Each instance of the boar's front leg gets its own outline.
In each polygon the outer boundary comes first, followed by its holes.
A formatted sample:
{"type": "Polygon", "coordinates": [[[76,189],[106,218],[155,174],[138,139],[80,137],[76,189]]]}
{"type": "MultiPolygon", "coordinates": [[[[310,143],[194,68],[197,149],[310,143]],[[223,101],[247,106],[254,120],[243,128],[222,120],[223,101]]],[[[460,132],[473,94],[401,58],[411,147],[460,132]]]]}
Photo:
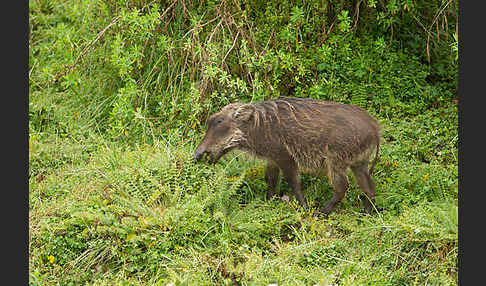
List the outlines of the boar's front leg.
{"type": "Polygon", "coordinates": [[[300,178],[298,172],[298,167],[295,161],[291,158],[286,158],[288,159],[281,160],[277,162],[279,166],[283,173],[284,177],[288,183],[290,188],[292,189],[294,193],[296,198],[301,206],[305,209],[307,209],[307,204],[301,190],[301,185],[300,178]]]}
{"type": "Polygon", "coordinates": [[[269,200],[275,195],[276,188],[278,183],[280,173],[280,169],[277,165],[272,162],[268,162],[267,165],[266,169],[265,178],[267,184],[267,188],[268,188],[266,197],[268,201],[269,200]]]}

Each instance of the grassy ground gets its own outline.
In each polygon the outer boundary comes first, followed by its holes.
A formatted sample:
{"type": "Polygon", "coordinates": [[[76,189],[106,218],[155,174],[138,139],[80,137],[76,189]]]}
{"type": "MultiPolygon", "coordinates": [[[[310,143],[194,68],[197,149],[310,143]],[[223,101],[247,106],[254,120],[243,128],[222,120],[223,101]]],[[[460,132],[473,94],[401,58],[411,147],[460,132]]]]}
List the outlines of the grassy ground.
{"type": "MultiPolygon", "coordinates": [[[[413,5],[389,1],[357,1],[319,1],[208,1],[30,0],[29,9],[29,285],[235,285],[457,285],[458,222],[457,109],[454,99],[457,89],[457,2],[413,1],[413,5]],[[327,219],[312,217],[312,212],[327,202],[333,192],[326,179],[302,175],[303,192],[312,208],[307,212],[300,209],[291,195],[291,202],[265,201],[264,163],[235,151],[213,166],[195,163],[190,157],[202,136],[206,115],[233,101],[257,101],[289,94],[357,104],[375,114],[383,126],[383,143],[374,175],[377,187],[376,204],[384,211],[373,215],[362,214],[361,193],[353,176],[345,199],[327,219]]],[[[288,185],[282,181],[279,187],[288,193],[288,185]]]]}
{"type": "MultiPolygon", "coordinates": [[[[282,285],[457,285],[457,107],[451,105],[429,111],[414,118],[404,119],[381,118],[384,136],[381,154],[374,175],[377,185],[376,204],[384,210],[371,216],[363,214],[359,191],[354,178],[350,174],[351,186],[345,199],[328,219],[316,218],[298,208],[294,198],[288,203],[275,200],[265,202],[264,163],[239,153],[230,154],[215,166],[194,163],[190,158],[198,140],[181,141],[177,136],[156,138],[153,144],[131,144],[120,141],[113,143],[94,133],[82,140],[53,133],[31,134],[29,141],[30,176],[29,181],[29,269],[31,285],[133,285],[147,284],[165,285],[171,282],[175,285],[266,285],[272,283],[282,285]]],[[[325,179],[303,175],[304,193],[312,206],[322,205],[330,198],[332,190],[325,179]]],[[[283,181],[279,186],[288,192],[288,187],[283,181]]]]}

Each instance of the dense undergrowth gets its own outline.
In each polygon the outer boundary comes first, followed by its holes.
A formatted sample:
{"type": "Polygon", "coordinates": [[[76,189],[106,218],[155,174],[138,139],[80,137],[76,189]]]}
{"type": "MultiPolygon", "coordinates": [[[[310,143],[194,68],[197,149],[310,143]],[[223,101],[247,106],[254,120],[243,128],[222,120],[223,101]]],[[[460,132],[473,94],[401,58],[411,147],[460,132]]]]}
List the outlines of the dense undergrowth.
{"type": "MultiPolygon", "coordinates": [[[[29,5],[29,277],[30,285],[168,285],[270,285],[457,285],[457,90],[457,1],[292,1],[200,1],[30,0],[29,5]],[[362,213],[361,193],[353,177],[345,199],[328,219],[318,218],[300,209],[295,201],[265,201],[264,163],[234,151],[215,165],[196,164],[190,157],[203,132],[206,116],[230,102],[263,100],[280,96],[311,97],[361,105],[380,120],[383,128],[383,144],[374,176],[377,186],[376,204],[384,211],[370,216],[362,213]]],[[[333,193],[326,179],[302,175],[304,194],[314,209],[326,202],[333,193]]],[[[282,181],[279,186],[288,192],[288,186],[282,181]]]]}

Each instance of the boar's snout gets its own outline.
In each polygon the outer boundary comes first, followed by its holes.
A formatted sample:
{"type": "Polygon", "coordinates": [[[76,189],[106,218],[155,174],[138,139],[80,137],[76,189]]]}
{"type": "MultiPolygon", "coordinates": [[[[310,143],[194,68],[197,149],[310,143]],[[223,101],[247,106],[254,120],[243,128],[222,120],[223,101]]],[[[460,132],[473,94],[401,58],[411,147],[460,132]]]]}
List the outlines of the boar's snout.
{"type": "Polygon", "coordinates": [[[193,159],[197,160],[195,161],[200,161],[204,152],[202,152],[198,150],[197,149],[193,155],[193,159]]]}
{"type": "Polygon", "coordinates": [[[200,161],[204,154],[205,153],[207,153],[206,147],[205,149],[204,146],[201,145],[200,144],[196,150],[193,155],[193,159],[197,160],[195,161],[200,161]]]}

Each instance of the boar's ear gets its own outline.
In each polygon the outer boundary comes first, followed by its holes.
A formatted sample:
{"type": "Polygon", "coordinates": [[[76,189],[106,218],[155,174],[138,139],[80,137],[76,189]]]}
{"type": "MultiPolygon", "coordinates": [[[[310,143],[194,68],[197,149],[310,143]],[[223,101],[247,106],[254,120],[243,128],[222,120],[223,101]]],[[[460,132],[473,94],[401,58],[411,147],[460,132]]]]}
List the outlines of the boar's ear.
{"type": "Polygon", "coordinates": [[[248,121],[253,117],[254,109],[250,104],[242,104],[236,108],[233,114],[233,118],[238,121],[242,121],[243,122],[248,121]]]}

